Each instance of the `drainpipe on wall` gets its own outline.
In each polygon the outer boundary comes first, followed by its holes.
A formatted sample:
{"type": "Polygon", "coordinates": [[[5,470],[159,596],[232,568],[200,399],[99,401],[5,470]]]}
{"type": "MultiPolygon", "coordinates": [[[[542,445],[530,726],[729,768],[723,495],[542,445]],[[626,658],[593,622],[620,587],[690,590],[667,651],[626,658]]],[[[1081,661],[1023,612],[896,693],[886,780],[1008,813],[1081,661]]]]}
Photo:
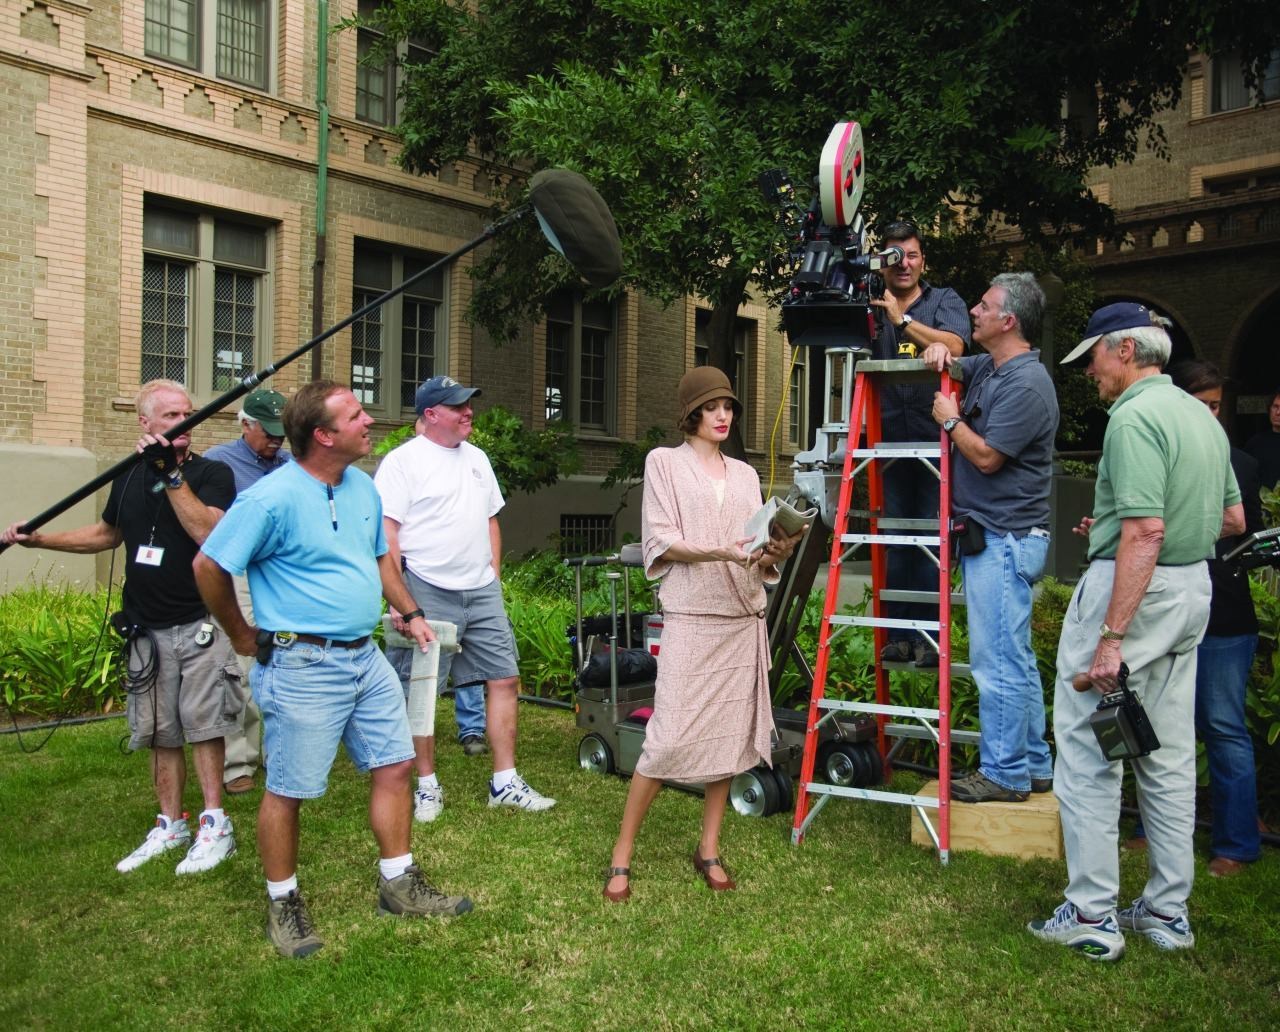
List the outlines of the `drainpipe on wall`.
{"type": "MultiPolygon", "coordinates": [[[[315,250],[312,291],[312,335],[318,335],[324,328],[324,291],[327,238],[326,234],[329,127],[329,112],[327,100],[328,33],[329,29],[328,0],[318,0],[317,4],[316,101],[318,116],[315,250]]],[[[321,378],[322,344],[313,349],[311,360],[311,379],[321,378]]]]}

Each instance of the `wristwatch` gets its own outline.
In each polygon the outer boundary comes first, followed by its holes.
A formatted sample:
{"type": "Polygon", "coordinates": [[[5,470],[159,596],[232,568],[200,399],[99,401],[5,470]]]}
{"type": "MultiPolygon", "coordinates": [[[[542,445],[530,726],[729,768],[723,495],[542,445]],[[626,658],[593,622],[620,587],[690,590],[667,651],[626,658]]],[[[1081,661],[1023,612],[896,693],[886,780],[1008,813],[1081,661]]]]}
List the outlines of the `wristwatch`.
{"type": "Polygon", "coordinates": [[[897,330],[900,332],[905,331],[910,324],[914,322],[913,317],[905,313],[901,321],[897,326],[897,330]]]}
{"type": "Polygon", "coordinates": [[[942,422],[941,426],[942,430],[948,434],[951,434],[955,427],[963,421],[960,416],[954,416],[948,418],[942,422]]]}
{"type": "Polygon", "coordinates": [[[421,618],[425,620],[425,612],[420,608],[418,608],[406,613],[402,614],[402,619],[406,625],[414,619],[417,618],[421,618]]]}
{"type": "Polygon", "coordinates": [[[167,489],[176,489],[181,487],[184,482],[184,477],[180,467],[176,467],[165,475],[166,485],[167,489]]]}
{"type": "Polygon", "coordinates": [[[1117,631],[1112,629],[1104,622],[1101,627],[1100,634],[1101,639],[1109,641],[1122,641],[1125,637],[1125,633],[1117,631]]]}

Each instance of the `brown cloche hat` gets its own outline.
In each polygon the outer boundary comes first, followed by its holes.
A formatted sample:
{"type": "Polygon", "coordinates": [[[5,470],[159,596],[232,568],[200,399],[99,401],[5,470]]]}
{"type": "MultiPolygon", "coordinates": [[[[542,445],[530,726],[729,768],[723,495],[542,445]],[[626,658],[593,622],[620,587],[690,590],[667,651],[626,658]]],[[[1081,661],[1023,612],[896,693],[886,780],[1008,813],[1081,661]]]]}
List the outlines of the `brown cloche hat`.
{"type": "Polygon", "coordinates": [[[727,396],[734,404],[736,411],[741,412],[741,403],[734,393],[728,378],[724,372],[714,366],[698,366],[686,373],[678,383],[677,396],[680,412],[679,423],[683,423],[693,411],[708,401],[727,396]]]}

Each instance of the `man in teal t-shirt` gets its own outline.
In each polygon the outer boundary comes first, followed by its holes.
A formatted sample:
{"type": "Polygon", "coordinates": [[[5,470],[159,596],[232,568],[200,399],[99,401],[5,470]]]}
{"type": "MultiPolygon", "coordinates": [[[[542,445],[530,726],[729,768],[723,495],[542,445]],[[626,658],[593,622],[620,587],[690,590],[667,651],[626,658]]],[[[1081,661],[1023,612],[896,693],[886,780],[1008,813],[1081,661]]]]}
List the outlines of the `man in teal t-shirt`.
{"type": "Polygon", "coordinates": [[[1036,937],[1071,947],[1094,960],[1116,960],[1124,953],[1124,928],[1146,936],[1163,949],[1187,949],[1195,944],[1185,905],[1192,886],[1195,771],[1194,712],[1196,650],[1207,625],[1211,592],[1207,561],[1219,536],[1244,531],[1244,517],[1225,434],[1206,406],[1177,388],[1160,372],[1172,349],[1164,323],[1139,304],[1117,302],[1093,313],[1084,339],[1063,363],[1089,352],[1088,375],[1111,406],[1092,514],[1078,529],[1088,533],[1090,565],[1077,586],[1065,616],[1058,650],[1054,722],[1057,755],[1054,789],[1058,799],[1068,866],[1066,900],[1050,918],[1027,925],[1036,937]],[[1117,913],[1119,893],[1118,829],[1122,766],[1105,758],[1089,724],[1101,696],[1117,689],[1121,661],[1129,667],[1128,685],[1141,699],[1161,748],[1131,761],[1148,840],[1148,877],[1140,897],[1117,913]],[[1083,673],[1093,688],[1076,692],[1071,681],[1083,673]]]}
{"type": "Polygon", "coordinates": [[[299,890],[296,877],[301,801],[322,796],[340,741],[356,768],[370,774],[370,824],[379,847],[378,910],[407,917],[457,915],[472,909],[469,899],[441,894],[426,880],[410,852],[410,765],[413,749],[400,681],[370,636],[384,597],[405,615],[406,632],[424,649],[432,636],[422,609],[417,609],[390,556],[383,531],[380,499],[370,477],[352,465],[370,452],[370,418],[347,386],[320,379],[304,386],[286,403],[282,419],[296,461],[250,487],[225,516],[226,527],[207,536],[193,566],[201,595],[241,655],[258,655],[250,681],[265,724],[266,786],[258,817],[258,840],[269,896],[267,935],[281,956],[303,958],[322,948],[299,890]],[[249,625],[236,600],[232,576],[247,573],[257,627],[249,625]]]}

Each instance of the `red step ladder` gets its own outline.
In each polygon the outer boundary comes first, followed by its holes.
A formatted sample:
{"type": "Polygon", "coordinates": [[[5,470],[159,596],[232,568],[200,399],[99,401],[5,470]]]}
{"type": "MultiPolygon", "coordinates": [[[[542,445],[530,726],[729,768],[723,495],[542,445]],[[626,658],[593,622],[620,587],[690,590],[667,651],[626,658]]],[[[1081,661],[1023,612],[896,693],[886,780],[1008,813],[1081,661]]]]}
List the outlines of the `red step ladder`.
{"type": "Polygon", "coordinates": [[[833,796],[912,806],[919,816],[945,865],[950,851],[951,676],[950,633],[952,604],[963,600],[951,593],[949,437],[940,430],[937,441],[883,443],[881,439],[881,390],[893,384],[932,382],[946,395],[956,393],[949,374],[935,372],[918,359],[862,360],[856,365],[824,603],[791,842],[797,846],[822,808],[833,796]],[[842,712],[874,714],[884,782],[891,777],[891,752],[886,748],[889,735],[934,739],[939,750],[939,781],[937,798],[814,781],[815,767],[824,728],[842,712]],[[891,629],[912,629],[928,639],[939,651],[937,709],[894,705],[891,699],[889,669],[879,658],[891,629]],[[870,703],[825,698],[832,639],[852,627],[872,627],[874,636],[876,702],[870,703]],[[898,519],[883,512],[883,466],[893,462],[922,461],[939,477],[939,519],[898,519]],[[939,566],[937,593],[886,589],[887,546],[911,546],[925,549],[939,566]],[[850,616],[837,613],[842,567],[854,551],[869,544],[871,552],[872,616],[850,616]],[[884,616],[887,601],[929,602],[938,606],[937,620],[910,620],[884,616]],[[855,478],[865,473],[869,499],[869,533],[850,532],[855,478]],[[865,424],[865,447],[856,446],[865,424]],[[891,718],[915,723],[890,724],[891,718]],[[936,810],[936,823],[930,819],[929,811],[936,810]]]}

